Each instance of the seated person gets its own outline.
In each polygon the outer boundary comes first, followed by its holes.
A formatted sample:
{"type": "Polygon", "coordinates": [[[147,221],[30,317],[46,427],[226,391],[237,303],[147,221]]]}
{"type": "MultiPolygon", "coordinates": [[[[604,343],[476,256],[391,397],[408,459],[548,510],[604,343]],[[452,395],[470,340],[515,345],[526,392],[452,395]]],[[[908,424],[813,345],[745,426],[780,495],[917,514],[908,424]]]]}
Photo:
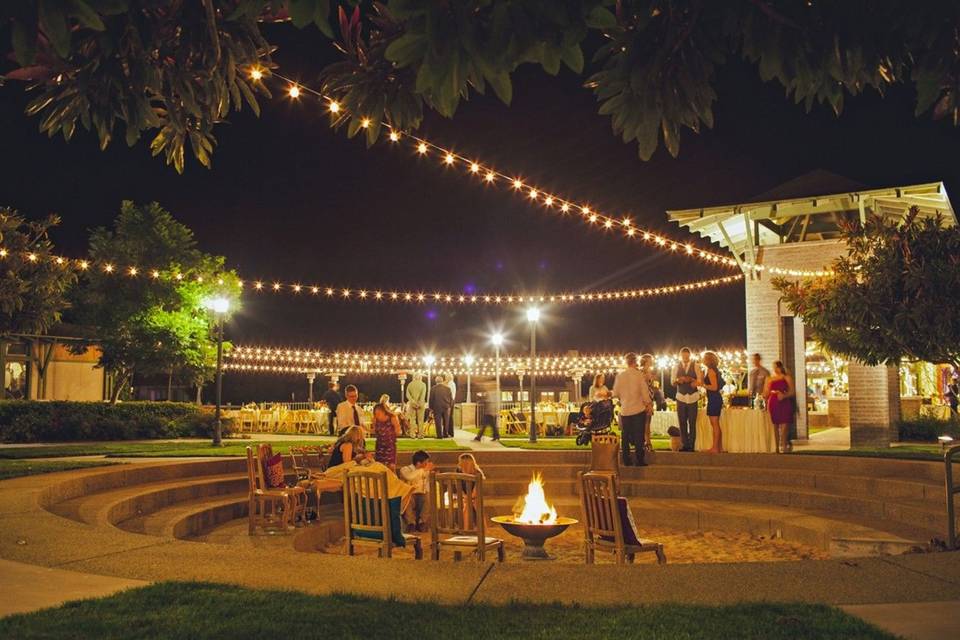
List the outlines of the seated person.
{"type": "Polygon", "coordinates": [[[407,521],[411,529],[420,532],[426,531],[426,524],[424,518],[426,512],[429,475],[434,468],[433,464],[430,460],[429,454],[422,450],[418,450],[413,454],[412,463],[403,467],[399,471],[399,477],[413,487],[411,508],[406,512],[407,521]]]}
{"type": "Polygon", "coordinates": [[[350,426],[334,444],[329,462],[327,467],[332,467],[337,466],[349,461],[360,461],[368,457],[365,449],[364,436],[362,427],[356,426],[350,426]]]}

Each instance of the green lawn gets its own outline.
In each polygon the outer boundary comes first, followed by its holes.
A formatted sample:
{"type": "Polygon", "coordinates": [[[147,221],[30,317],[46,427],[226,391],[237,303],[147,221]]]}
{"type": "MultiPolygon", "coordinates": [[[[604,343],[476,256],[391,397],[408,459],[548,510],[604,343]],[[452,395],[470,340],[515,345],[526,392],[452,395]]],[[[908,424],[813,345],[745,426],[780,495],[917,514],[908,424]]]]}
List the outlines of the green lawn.
{"type": "MultiPolygon", "coordinates": [[[[246,446],[256,446],[261,441],[224,439],[224,446],[218,448],[211,445],[205,440],[200,440],[169,442],[134,442],[82,443],[29,447],[16,447],[0,448],[0,458],[14,459],[66,457],[89,455],[104,455],[108,457],[191,457],[214,456],[244,456],[246,446]]],[[[439,440],[432,438],[418,440],[403,438],[397,441],[399,451],[414,451],[422,448],[428,451],[446,451],[463,449],[450,439],[439,440]]],[[[333,438],[319,437],[307,440],[291,440],[270,442],[276,452],[286,453],[291,446],[315,445],[333,442],[333,438]]]]}
{"type": "Polygon", "coordinates": [[[590,608],[565,605],[447,606],[430,603],[411,604],[343,595],[320,597],[300,593],[257,590],[203,583],[161,583],[104,598],[71,603],[52,609],[0,619],[0,638],[140,638],[327,638],[369,640],[380,638],[467,638],[471,640],[490,638],[542,639],[559,640],[573,638],[630,638],[634,639],[693,638],[728,640],[732,638],[893,640],[893,636],[839,610],[823,605],[793,604],[747,604],[719,607],[672,604],[643,607],[590,608]]]}
{"type": "Polygon", "coordinates": [[[895,446],[888,448],[860,448],[847,450],[829,451],[805,451],[795,448],[793,452],[805,455],[823,455],[853,457],[872,457],[917,460],[943,460],[943,452],[939,444],[911,444],[895,446]]]}
{"type": "MultiPolygon", "coordinates": [[[[504,447],[534,450],[589,450],[589,445],[577,446],[574,437],[545,437],[541,436],[536,443],[530,443],[526,437],[512,438],[501,438],[500,442],[504,447]]],[[[654,450],[670,450],[669,439],[655,436],[652,439],[654,450]]]]}
{"type": "Polygon", "coordinates": [[[104,461],[89,461],[57,460],[53,461],[43,460],[30,460],[0,459],[0,480],[24,476],[34,475],[58,471],[87,468],[117,464],[116,462],[104,461]]]}

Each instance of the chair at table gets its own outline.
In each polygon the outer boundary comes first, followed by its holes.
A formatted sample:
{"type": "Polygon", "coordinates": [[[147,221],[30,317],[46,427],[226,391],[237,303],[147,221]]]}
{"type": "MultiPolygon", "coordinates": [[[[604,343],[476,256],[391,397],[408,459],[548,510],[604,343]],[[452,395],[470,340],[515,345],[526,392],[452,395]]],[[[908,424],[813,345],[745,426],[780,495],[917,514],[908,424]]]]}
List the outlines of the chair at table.
{"type": "Polygon", "coordinates": [[[306,492],[301,486],[272,488],[267,486],[262,459],[266,445],[262,445],[255,455],[252,447],[246,447],[248,484],[248,532],[252,535],[258,527],[264,530],[287,529],[295,524],[296,517],[303,517],[306,503],[306,492]]]}
{"type": "MultiPolygon", "coordinates": [[[[395,516],[391,514],[390,500],[387,488],[387,471],[370,471],[362,470],[349,471],[344,479],[343,492],[345,535],[345,546],[347,555],[354,555],[354,548],[357,544],[376,546],[380,557],[392,558],[392,549],[397,545],[394,539],[394,528],[397,535],[402,537],[404,543],[413,545],[416,559],[422,559],[422,545],[419,537],[402,532],[402,520],[400,516],[398,503],[395,516]]],[[[399,504],[400,498],[394,498],[399,504]]]]}
{"type": "Polygon", "coordinates": [[[527,429],[527,423],[525,415],[524,413],[508,410],[507,413],[508,417],[504,424],[506,432],[510,434],[514,434],[525,433],[527,429]]]}
{"type": "Polygon", "coordinates": [[[238,421],[241,432],[252,432],[257,424],[258,422],[258,416],[256,410],[248,408],[240,409],[238,421]]]}
{"type": "Polygon", "coordinates": [[[619,496],[617,477],[613,472],[592,472],[578,472],[585,541],[585,560],[587,564],[593,564],[596,549],[612,551],[618,564],[633,563],[636,553],[651,552],[655,553],[659,564],[667,563],[662,543],[639,538],[626,499],[619,496]]]}
{"type": "Polygon", "coordinates": [[[504,561],[504,549],[503,540],[486,536],[486,522],[483,503],[483,478],[477,475],[458,473],[443,473],[431,472],[428,491],[431,537],[431,558],[439,561],[441,549],[446,546],[453,549],[455,559],[459,560],[463,551],[468,551],[476,555],[480,562],[486,561],[486,551],[496,549],[499,563],[504,561]]]}
{"type": "Polygon", "coordinates": [[[333,445],[323,445],[319,446],[294,446],[289,449],[294,472],[299,480],[315,479],[316,477],[321,476],[326,467],[325,461],[328,459],[333,445]],[[316,461],[311,460],[311,457],[315,457],[316,461]]]}

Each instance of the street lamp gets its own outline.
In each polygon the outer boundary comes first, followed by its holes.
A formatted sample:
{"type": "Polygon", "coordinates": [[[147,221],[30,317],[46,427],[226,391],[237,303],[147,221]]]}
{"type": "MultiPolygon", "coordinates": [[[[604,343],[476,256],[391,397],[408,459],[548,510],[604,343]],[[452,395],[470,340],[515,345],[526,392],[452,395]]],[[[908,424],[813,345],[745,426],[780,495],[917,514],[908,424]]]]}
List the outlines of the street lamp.
{"type": "Polygon", "coordinates": [[[531,413],[530,420],[529,441],[534,444],[537,440],[537,432],[535,415],[536,411],[536,377],[535,373],[536,361],[536,331],[537,323],[540,318],[540,309],[536,307],[529,307],[526,312],[526,316],[530,326],[530,357],[531,361],[530,374],[530,399],[531,413]]]}
{"type": "Polygon", "coordinates": [[[661,389],[665,392],[664,371],[668,368],[669,364],[669,359],[665,356],[660,356],[657,360],[657,365],[661,372],[661,389]]]}
{"type": "Polygon", "coordinates": [[[217,355],[215,395],[216,400],[215,415],[215,427],[212,442],[213,446],[221,446],[222,440],[222,421],[221,417],[222,397],[222,371],[223,349],[224,318],[229,309],[229,300],[223,297],[216,297],[205,301],[204,306],[214,313],[217,321],[217,355]]]}
{"type": "Polygon", "coordinates": [[[466,401],[467,405],[471,403],[471,373],[472,367],[475,362],[475,358],[472,354],[468,354],[463,357],[463,361],[467,369],[467,380],[466,401]]]}
{"type": "Polygon", "coordinates": [[[427,383],[427,403],[429,407],[430,394],[432,389],[432,384],[431,380],[432,376],[432,367],[436,360],[435,356],[433,354],[429,354],[423,357],[423,361],[427,368],[427,374],[428,378],[427,383]]]}
{"type": "Polygon", "coordinates": [[[500,409],[502,396],[501,392],[500,367],[500,357],[501,347],[504,342],[504,337],[500,332],[496,332],[489,338],[495,349],[495,367],[496,389],[496,398],[494,406],[494,417],[497,428],[495,434],[499,433],[499,427],[500,409]]]}

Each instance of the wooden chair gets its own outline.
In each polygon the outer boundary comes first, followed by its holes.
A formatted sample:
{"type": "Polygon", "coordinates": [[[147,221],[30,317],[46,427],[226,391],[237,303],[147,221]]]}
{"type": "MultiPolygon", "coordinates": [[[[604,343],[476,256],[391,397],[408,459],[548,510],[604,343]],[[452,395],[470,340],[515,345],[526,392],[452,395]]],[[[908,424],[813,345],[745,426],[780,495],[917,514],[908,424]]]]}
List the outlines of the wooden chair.
{"type": "Polygon", "coordinates": [[[264,530],[285,530],[294,525],[296,516],[303,517],[306,503],[306,493],[302,487],[267,488],[262,461],[259,450],[257,456],[249,445],[246,449],[247,457],[248,492],[248,533],[253,535],[258,527],[264,530]]]}
{"type": "Polygon", "coordinates": [[[445,546],[453,547],[455,560],[459,560],[464,549],[474,553],[479,561],[485,561],[487,550],[496,549],[498,561],[503,563],[505,555],[503,540],[486,536],[486,521],[484,513],[482,477],[473,474],[431,472],[428,493],[431,536],[431,558],[439,561],[441,548],[445,546]]]}
{"type": "Polygon", "coordinates": [[[239,415],[239,420],[240,432],[253,432],[259,420],[256,410],[245,408],[240,410],[239,415]]]}
{"type": "MultiPolygon", "coordinates": [[[[354,470],[346,475],[343,485],[343,493],[345,536],[345,548],[347,555],[354,555],[354,546],[358,544],[377,546],[380,557],[392,557],[393,544],[386,471],[354,470]]],[[[413,545],[416,560],[422,558],[422,545],[419,537],[403,533],[405,542],[413,545]]]]}
{"type": "Polygon", "coordinates": [[[633,563],[636,553],[649,552],[655,553],[659,564],[665,564],[666,560],[662,544],[654,541],[639,539],[640,545],[626,544],[622,521],[618,505],[618,487],[617,476],[611,472],[578,472],[585,541],[585,560],[587,564],[593,564],[596,549],[613,551],[617,564],[633,563]]]}
{"type": "Polygon", "coordinates": [[[615,474],[619,474],[619,455],[620,441],[618,436],[614,434],[598,434],[591,437],[591,460],[590,471],[603,471],[612,472],[615,474]]]}

